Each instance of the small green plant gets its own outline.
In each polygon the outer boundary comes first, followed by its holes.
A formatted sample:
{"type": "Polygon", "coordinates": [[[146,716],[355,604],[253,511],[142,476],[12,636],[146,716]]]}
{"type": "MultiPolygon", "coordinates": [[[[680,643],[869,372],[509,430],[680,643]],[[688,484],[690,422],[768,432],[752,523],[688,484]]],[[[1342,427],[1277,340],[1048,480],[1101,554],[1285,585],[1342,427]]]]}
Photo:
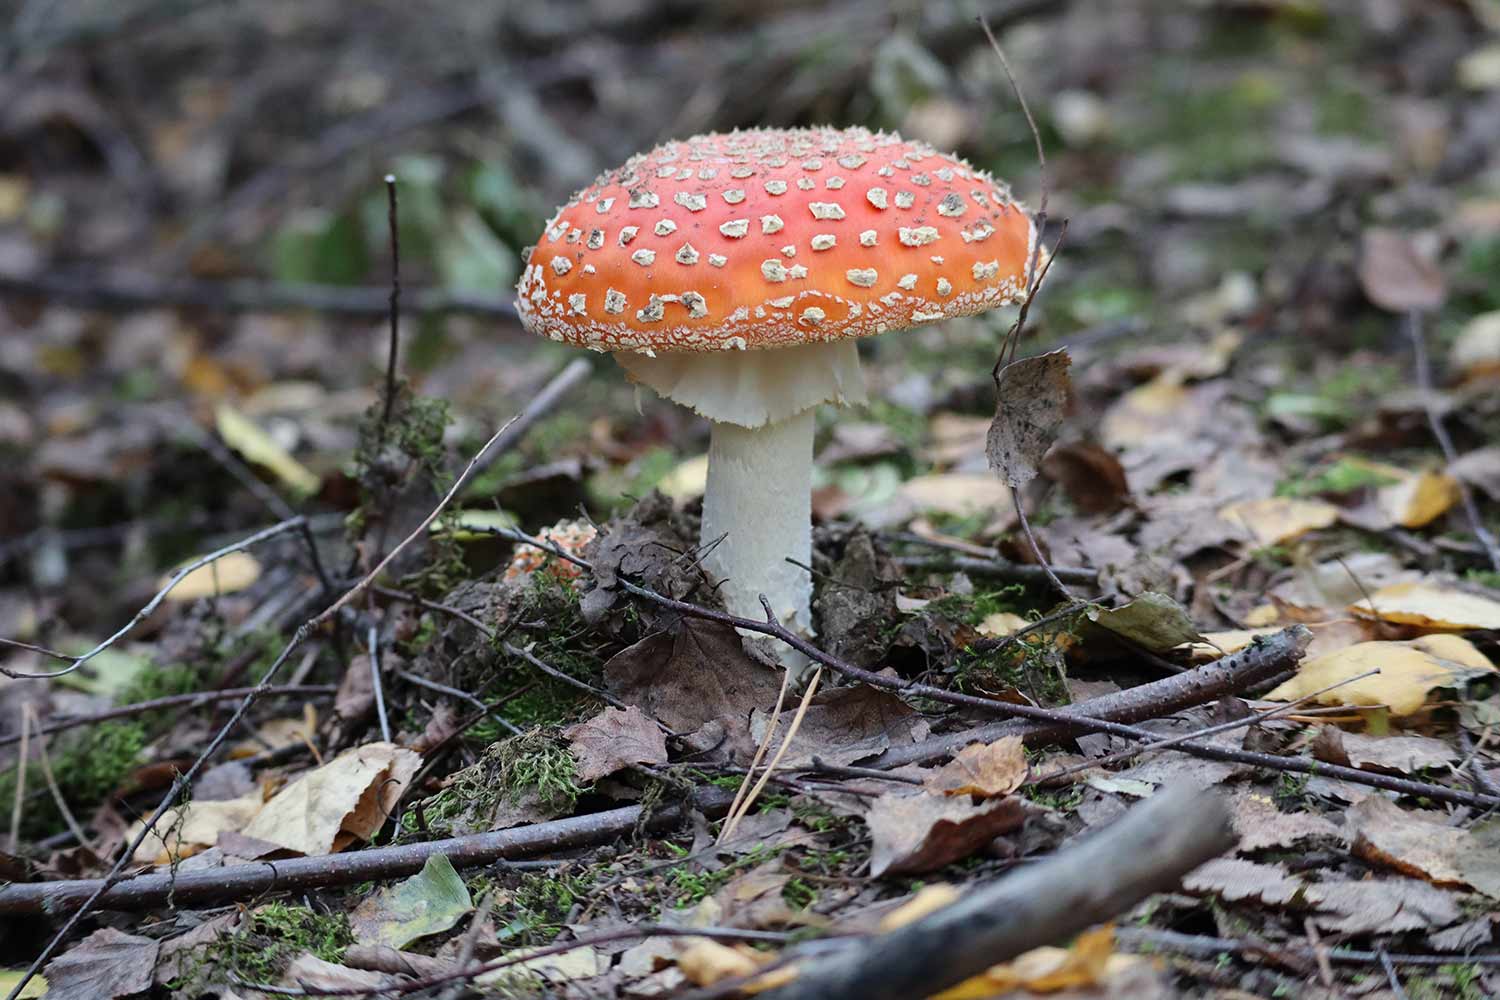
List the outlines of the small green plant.
{"type": "Polygon", "coordinates": [[[1276,487],[1277,496],[1300,498],[1320,495],[1349,493],[1362,489],[1389,485],[1397,481],[1394,477],[1383,473],[1366,462],[1346,457],[1301,477],[1285,480],[1276,487]]]}
{"type": "Polygon", "coordinates": [[[576,868],[565,868],[526,874],[512,894],[512,905],[517,916],[510,926],[510,930],[544,942],[554,938],[576,904],[587,897],[595,881],[595,873],[588,867],[576,868]]]}
{"type": "Polygon", "coordinates": [[[229,973],[247,982],[274,983],[298,955],[306,951],[327,962],[338,962],[353,939],[346,914],[339,913],[320,915],[305,907],[273,902],[251,911],[236,932],[211,946],[206,956],[206,963],[217,971],[229,973]]]}
{"type": "Polygon", "coordinates": [[[538,729],[510,738],[492,747],[493,756],[497,764],[493,776],[496,786],[513,801],[519,801],[528,794],[535,794],[547,808],[559,812],[570,812],[584,788],[577,782],[577,764],[569,749],[554,738],[538,729]]]}
{"type": "Polygon", "coordinates": [[[793,877],[787,881],[782,890],[782,898],[790,906],[796,909],[805,909],[812,905],[818,899],[818,892],[805,878],[793,877]]]}

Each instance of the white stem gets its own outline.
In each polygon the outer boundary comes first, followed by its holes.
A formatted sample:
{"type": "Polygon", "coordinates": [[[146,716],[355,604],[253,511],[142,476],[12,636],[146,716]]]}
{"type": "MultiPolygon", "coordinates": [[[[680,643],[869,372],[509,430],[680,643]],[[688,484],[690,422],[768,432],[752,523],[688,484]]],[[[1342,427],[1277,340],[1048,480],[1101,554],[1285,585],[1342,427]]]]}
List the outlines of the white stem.
{"type": "Polygon", "coordinates": [[[720,590],[729,611],[742,617],[765,620],[758,595],[765,594],[780,621],[801,635],[811,634],[810,601],[813,581],[805,566],[811,565],[811,482],[815,408],[808,408],[790,417],[752,429],[728,423],[713,422],[702,521],[701,543],[708,549],[702,563],[715,578],[726,580],[720,590]]]}

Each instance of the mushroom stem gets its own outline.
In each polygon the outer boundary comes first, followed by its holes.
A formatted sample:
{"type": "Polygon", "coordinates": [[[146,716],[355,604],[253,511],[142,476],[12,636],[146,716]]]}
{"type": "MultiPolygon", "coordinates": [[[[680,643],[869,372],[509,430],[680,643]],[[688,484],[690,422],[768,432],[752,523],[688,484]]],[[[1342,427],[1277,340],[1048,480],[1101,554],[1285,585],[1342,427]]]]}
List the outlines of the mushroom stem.
{"type": "Polygon", "coordinates": [[[811,487],[815,406],[791,416],[753,429],[730,423],[713,421],[702,521],[703,564],[715,578],[725,580],[720,590],[729,612],[746,618],[765,617],[758,595],[765,594],[780,621],[795,632],[811,635],[810,601],[813,581],[807,568],[811,561],[811,487]]]}

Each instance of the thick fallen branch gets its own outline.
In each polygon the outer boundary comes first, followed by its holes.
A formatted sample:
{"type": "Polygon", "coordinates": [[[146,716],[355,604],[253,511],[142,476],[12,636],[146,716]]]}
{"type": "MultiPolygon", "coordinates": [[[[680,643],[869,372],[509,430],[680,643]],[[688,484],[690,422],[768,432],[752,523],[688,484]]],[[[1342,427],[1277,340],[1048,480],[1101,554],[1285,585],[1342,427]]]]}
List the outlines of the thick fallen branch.
{"type": "MultiPolygon", "coordinates": [[[[631,806],[583,816],[566,818],[513,829],[348,853],[245,864],[204,870],[141,875],[106,889],[94,904],[97,909],[142,910],[172,901],[177,906],[208,902],[225,903],[275,891],[298,891],[402,877],[419,872],[428,858],[442,853],[458,869],[603,843],[632,831],[641,818],[641,806],[631,806]]],[[[106,883],[98,879],[13,884],[0,889],[0,915],[37,914],[58,915],[73,911],[106,883]]],[[[724,812],[733,794],[721,789],[708,789],[695,796],[692,807],[712,816],[724,812]]],[[[647,829],[666,829],[682,821],[685,807],[677,803],[653,811],[646,822],[647,829]]]]}
{"type": "Polygon", "coordinates": [[[1115,917],[1152,893],[1173,889],[1188,871],[1228,850],[1236,842],[1225,805],[1218,797],[1179,786],[1158,793],[1103,832],[990,885],[972,890],[957,902],[900,929],[859,942],[806,969],[790,985],[761,995],[770,1000],[899,1000],[936,993],[1033,948],[1058,943],[1087,928],[1115,917]]]}

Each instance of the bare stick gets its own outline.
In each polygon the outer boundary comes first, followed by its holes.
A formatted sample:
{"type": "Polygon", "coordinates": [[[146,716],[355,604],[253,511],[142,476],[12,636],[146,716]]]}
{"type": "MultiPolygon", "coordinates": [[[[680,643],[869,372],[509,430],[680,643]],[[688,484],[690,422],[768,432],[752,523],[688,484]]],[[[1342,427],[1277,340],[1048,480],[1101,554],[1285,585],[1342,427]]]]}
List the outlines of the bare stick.
{"type": "MultiPolygon", "coordinates": [[[[239,280],[222,282],[164,279],[138,273],[96,273],[50,270],[32,273],[0,273],[0,294],[66,303],[77,307],[121,311],[182,307],[230,313],[304,311],[359,318],[372,318],[387,315],[389,290],[381,287],[354,287],[239,280]]],[[[515,307],[512,301],[430,288],[409,291],[400,307],[408,315],[465,314],[490,319],[518,321],[515,307]]]]}
{"type": "Polygon", "coordinates": [[[369,626],[367,634],[368,651],[373,696],[377,710],[377,714],[382,740],[389,743],[392,739],[390,725],[384,697],[379,655],[379,637],[378,626],[372,622],[369,626]]]}
{"type": "MultiPolygon", "coordinates": [[[[252,898],[267,891],[297,891],[407,876],[418,872],[430,857],[443,853],[457,869],[489,865],[498,861],[541,855],[601,843],[634,829],[643,816],[640,805],[467,836],[329,855],[235,865],[204,871],[150,872],[109,887],[104,879],[19,883],[0,887],[0,914],[60,914],[75,910],[87,901],[115,910],[140,910],[160,905],[170,895],[178,905],[252,898]]],[[[731,797],[727,790],[706,789],[696,794],[691,804],[674,804],[651,811],[646,822],[650,830],[668,829],[681,821],[692,807],[714,817],[726,810],[731,797]]]]}
{"type": "Polygon", "coordinates": [[[718,844],[724,843],[733,831],[729,828],[739,813],[741,804],[753,783],[755,770],[760,764],[779,727],[779,721],[787,693],[791,685],[792,670],[784,670],[781,682],[768,726],[767,737],[757,748],[728,812],[725,824],[716,840],[718,844]]]}
{"type": "Polygon", "coordinates": [[[20,738],[21,747],[16,769],[17,777],[10,822],[9,834],[8,853],[13,856],[19,852],[19,835],[29,757],[29,742],[31,717],[30,712],[23,714],[20,738]]]}
{"type": "Polygon", "coordinates": [[[408,682],[465,702],[478,709],[482,714],[491,718],[511,735],[519,735],[523,730],[495,712],[491,706],[487,705],[480,699],[469,693],[404,670],[398,671],[397,675],[408,682]]]}
{"type": "Polygon", "coordinates": [[[69,666],[57,671],[33,673],[15,671],[0,667],[0,673],[19,679],[40,679],[60,676],[73,672],[126,635],[153,612],[182,579],[195,570],[212,563],[232,553],[241,551],[276,536],[303,526],[306,520],[300,516],[289,519],[246,538],[201,557],[174,572],[165,585],[129,622],[108,638],[81,656],[73,659],[69,666]]]}
{"type": "MultiPolygon", "coordinates": [[[[1137,943],[1185,954],[1212,957],[1226,952],[1257,957],[1274,957],[1279,953],[1289,953],[1312,959],[1311,950],[1292,941],[1281,941],[1271,944],[1248,940],[1202,936],[1153,928],[1121,927],[1116,930],[1116,939],[1123,943],[1137,943]]],[[[1389,959],[1401,965],[1437,966],[1454,964],[1458,957],[1452,954],[1389,954],[1389,959]]],[[[1326,950],[1330,961],[1349,964],[1378,964],[1381,958],[1377,952],[1335,947],[1326,950]]],[[[1460,957],[1463,963],[1500,967],[1500,954],[1487,954],[1466,954],[1460,957]]]]}
{"type": "Polygon", "coordinates": [[[1158,792],[1105,830],[996,882],[970,890],[958,901],[904,927],[854,944],[803,970],[790,985],[762,994],[768,1000],[896,1000],[933,994],[1033,948],[1062,941],[1085,929],[1111,919],[1153,893],[1173,889],[1187,872],[1231,848],[1237,842],[1226,806],[1217,796],[1178,786],[1158,792]]]}
{"type": "MultiPolygon", "coordinates": [[[[1407,314],[1408,333],[1413,345],[1415,372],[1429,426],[1444,455],[1446,463],[1450,466],[1458,460],[1457,451],[1432,400],[1432,388],[1431,368],[1427,353],[1421,313],[1417,310],[1410,310],[1407,314]]],[[[1462,505],[1472,530],[1486,553],[1493,570],[1500,573],[1500,542],[1485,525],[1480,515],[1472,493],[1467,484],[1455,477],[1462,505]]]]}
{"type": "MultiPolygon", "coordinates": [[[[65,824],[79,844],[97,856],[98,852],[83,830],[67,803],[55,778],[45,738],[39,737],[38,742],[39,757],[45,781],[65,824]]],[[[39,721],[33,704],[29,701],[24,704],[24,713],[27,718],[23,725],[23,734],[29,730],[39,729],[39,721]]]]}
{"type": "Polygon", "coordinates": [[[385,398],[381,424],[382,436],[390,420],[397,390],[397,371],[399,351],[399,306],[401,294],[398,207],[396,180],[394,174],[387,174],[384,179],[388,195],[388,222],[391,251],[391,279],[389,299],[389,341],[385,388],[385,398]]]}
{"type": "MultiPolygon", "coordinates": [[[[241,698],[255,689],[243,687],[229,689],[188,693],[128,704],[90,714],[57,720],[36,729],[37,735],[47,735],[111,720],[169,708],[190,707],[241,698]]],[[[284,685],[268,687],[261,692],[261,696],[325,696],[335,694],[336,688],[331,685],[284,685]]],[[[19,742],[20,736],[2,736],[0,740],[0,747],[19,742]]]]}

